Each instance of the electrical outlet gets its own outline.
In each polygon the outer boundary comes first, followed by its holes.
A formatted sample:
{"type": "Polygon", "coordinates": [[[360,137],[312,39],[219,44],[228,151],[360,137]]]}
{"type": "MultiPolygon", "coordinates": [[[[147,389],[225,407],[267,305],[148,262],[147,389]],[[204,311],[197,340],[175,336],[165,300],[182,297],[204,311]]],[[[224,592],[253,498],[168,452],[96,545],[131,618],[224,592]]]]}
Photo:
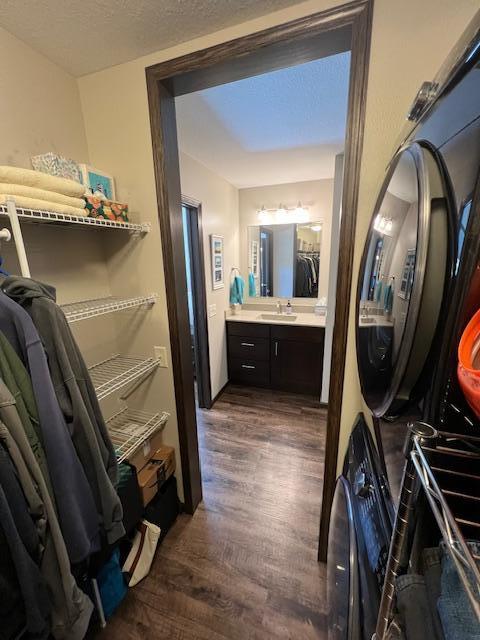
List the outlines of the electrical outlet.
{"type": "Polygon", "coordinates": [[[168,368],[167,356],[167,352],[166,347],[160,346],[154,346],[154,357],[159,360],[159,366],[163,368],[168,368]]]}
{"type": "Polygon", "coordinates": [[[217,312],[217,308],[216,304],[210,304],[208,308],[208,313],[209,317],[213,317],[215,316],[217,312]]]}

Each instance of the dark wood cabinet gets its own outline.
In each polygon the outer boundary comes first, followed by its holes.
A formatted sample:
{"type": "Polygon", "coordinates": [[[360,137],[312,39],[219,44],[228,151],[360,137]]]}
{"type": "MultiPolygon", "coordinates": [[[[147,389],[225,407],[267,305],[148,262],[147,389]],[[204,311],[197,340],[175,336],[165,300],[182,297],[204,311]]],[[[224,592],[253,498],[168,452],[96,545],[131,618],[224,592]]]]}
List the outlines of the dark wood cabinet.
{"type": "Polygon", "coordinates": [[[273,325],[227,321],[228,355],[229,378],[231,382],[310,394],[320,396],[322,382],[325,329],[320,327],[273,325]]]}

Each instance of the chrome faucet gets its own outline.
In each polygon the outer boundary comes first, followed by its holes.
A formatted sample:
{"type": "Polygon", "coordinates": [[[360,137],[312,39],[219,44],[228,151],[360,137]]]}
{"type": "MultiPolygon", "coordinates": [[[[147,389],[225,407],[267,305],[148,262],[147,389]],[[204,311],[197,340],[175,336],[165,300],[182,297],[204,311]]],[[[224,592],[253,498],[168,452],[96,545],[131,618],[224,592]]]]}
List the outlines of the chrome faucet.
{"type": "Polygon", "coordinates": [[[277,314],[282,314],[282,307],[281,300],[278,300],[276,304],[277,314]]]}

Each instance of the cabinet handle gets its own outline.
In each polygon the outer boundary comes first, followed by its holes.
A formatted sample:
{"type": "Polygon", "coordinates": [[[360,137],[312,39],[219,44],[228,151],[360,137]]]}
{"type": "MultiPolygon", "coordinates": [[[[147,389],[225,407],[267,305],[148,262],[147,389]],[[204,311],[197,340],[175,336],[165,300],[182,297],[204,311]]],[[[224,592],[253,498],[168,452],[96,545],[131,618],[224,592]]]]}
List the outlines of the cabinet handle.
{"type": "Polygon", "coordinates": [[[275,355],[277,358],[278,354],[278,341],[275,341],[275,355]]]}
{"type": "Polygon", "coordinates": [[[254,369],[257,368],[253,365],[249,365],[241,364],[242,368],[247,369],[254,369]]]}
{"type": "Polygon", "coordinates": [[[256,346],[255,345],[254,343],[249,343],[243,342],[242,341],[241,346],[252,347],[256,346]]]}

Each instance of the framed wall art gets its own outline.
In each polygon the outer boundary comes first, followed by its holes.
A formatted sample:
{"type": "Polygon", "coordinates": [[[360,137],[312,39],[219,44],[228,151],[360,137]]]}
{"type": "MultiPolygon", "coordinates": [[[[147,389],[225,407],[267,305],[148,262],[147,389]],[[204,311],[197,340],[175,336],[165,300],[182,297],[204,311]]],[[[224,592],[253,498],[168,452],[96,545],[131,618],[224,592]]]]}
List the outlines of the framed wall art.
{"type": "Polygon", "coordinates": [[[115,201],[116,197],[115,190],[114,178],[111,176],[86,164],[80,164],[79,166],[82,178],[82,182],[87,189],[93,193],[98,192],[102,192],[107,199],[115,201]]]}
{"type": "Polygon", "coordinates": [[[210,234],[211,248],[212,281],[212,289],[214,290],[219,289],[224,287],[224,236],[210,234]]]}

